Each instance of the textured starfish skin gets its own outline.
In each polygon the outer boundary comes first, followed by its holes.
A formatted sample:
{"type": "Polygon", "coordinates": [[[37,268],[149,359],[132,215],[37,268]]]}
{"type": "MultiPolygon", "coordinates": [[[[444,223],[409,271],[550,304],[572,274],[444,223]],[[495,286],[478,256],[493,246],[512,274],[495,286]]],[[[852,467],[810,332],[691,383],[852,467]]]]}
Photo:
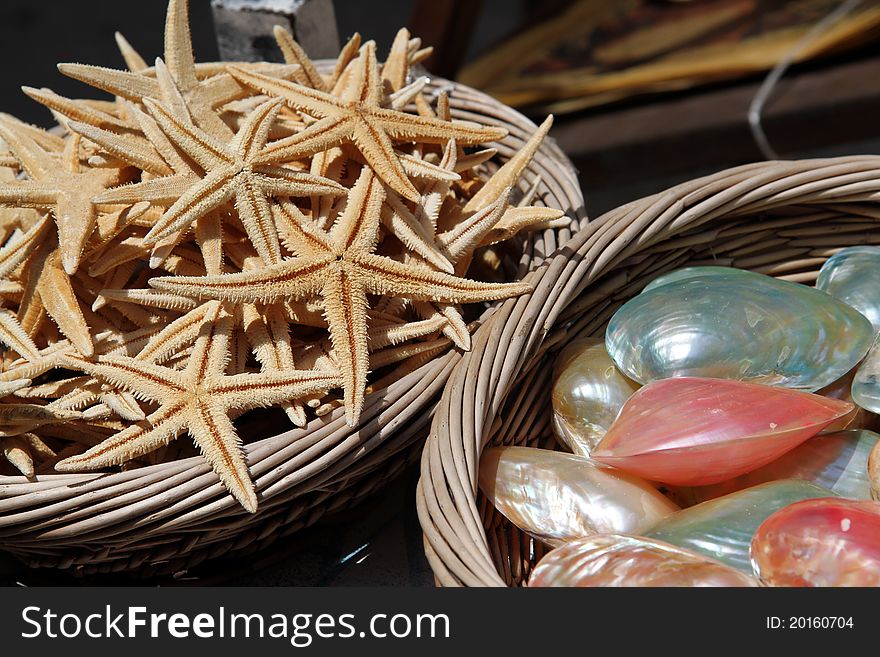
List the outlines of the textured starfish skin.
{"type": "Polygon", "coordinates": [[[84,453],[61,461],[55,467],[60,471],[96,469],[119,464],[163,446],[185,431],[189,433],[223,483],[248,512],[255,513],[257,506],[257,498],[242,454],[240,441],[229,417],[230,412],[266,406],[338,385],[338,374],[326,371],[290,371],[267,374],[242,374],[230,376],[225,374],[233,320],[218,307],[214,315],[205,322],[185,370],[180,371],[125,357],[102,358],[96,363],[73,357],[65,359],[67,365],[129,390],[138,396],[156,402],[160,406],[144,421],[134,424],[84,453]]]}
{"type": "Polygon", "coordinates": [[[283,298],[301,299],[317,294],[321,296],[334,350],[338,358],[343,379],[347,420],[353,427],[360,415],[369,364],[367,338],[367,294],[373,294],[458,303],[496,299],[522,294],[532,288],[526,284],[485,284],[434,271],[422,266],[408,265],[373,253],[376,244],[381,210],[386,193],[380,181],[366,167],[350,193],[345,212],[328,236],[303,224],[296,238],[301,256],[258,271],[209,277],[177,278],[155,277],[150,283],[158,289],[198,298],[211,298],[237,303],[270,302],[283,298]]]}
{"type": "MultiPolygon", "coordinates": [[[[268,263],[280,263],[281,251],[268,200],[268,195],[299,196],[318,194],[331,196],[345,194],[345,188],[333,181],[266,162],[261,156],[271,125],[281,107],[280,101],[270,101],[257,108],[247,119],[230,145],[225,147],[203,131],[178,119],[164,107],[148,99],[145,103],[170,140],[195,161],[205,172],[203,177],[179,196],[145,237],[145,244],[153,244],[187,227],[193,222],[233,198],[248,235],[261,257],[268,263]]],[[[177,186],[182,180],[172,176],[171,182],[175,187],[169,193],[166,178],[160,178],[101,194],[96,200],[105,204],[122,198],[151,198],[174,196],[182,187],[177,186]]]]}
{"type": "Polygon", "coordinates": [[[507,135],[505,130],[464,123],[452,123],[417,116],[381,107],[382,92],[373,42],[368,42],[363,48],[354,70],[349,90],[339,98],[323,92],[236,67],[229,67],[230,72],[236,79],[269,95],[282,98],[291,107],[314,115],[321,119],[300,133],[273,143],[266,149],[265,156],[277,159],[297,159],[345,143],[354,144],[377,175],[395,191],[411,201],[417,201],[420,195],[409,179],[393,147],[393,140],[442,143],[454,138],[461,144],[473,144],[500,139],[507,135]]]}
{"type": "Polygon", "coordinates": [[[96,210],[91,198],[118,181],[118,172],[114,170],[80,168],[76,156],[77,140],[69,141],[72,153],[65,157],[66,163],[61,161],[57,155],[47,152],[15,124],[8,120],[0,120],[0,135],[27,172],[30,179],[0,186],[0,204],[51,210],[55,216],[62,253],[62,260],[65,271],[70,275],[76,272],[86,241],[96,226],[96,210]]]}

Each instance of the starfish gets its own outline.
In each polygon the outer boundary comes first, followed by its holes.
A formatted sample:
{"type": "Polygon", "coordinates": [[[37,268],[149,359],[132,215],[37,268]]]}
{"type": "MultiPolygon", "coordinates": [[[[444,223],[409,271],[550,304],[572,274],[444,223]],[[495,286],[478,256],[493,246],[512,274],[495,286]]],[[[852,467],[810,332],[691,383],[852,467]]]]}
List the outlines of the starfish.
{"type": "MultiPolygon", "coordinates": [[[[281,101],[268,101],[252,112],[229,145],[224,146],[196,126],[181,121],[164,107],[148,99],[144,102],[170,140],[201,166],[205,173],[201,179],[180,195],[145,237],[145,243],[153,244],[187,227],[194,221],[233,198],[240,217],[249,237],[260,256],[266,263],[275,264],[281,261],[280,243],[267,198],[271,195],[294,196],[312,195],[342,195],[347,190],[336,182],[268,162],[262,156],[271,125],[281,107],[281,101]]],[[[122,187],[100,195],[95,200],[100,203],[117,203],[121,200],[176,196],[180,190],[180,176],[170,176],[122,187]]]]}
{"type": "Polygon", "coordinates": [[[269,144],[262,157],[267,161],[293,160],[317,153],[344,143],[354,144],[369,165],[385,183],[408,200],[417,201],[420,195],[410,180],[391,140],[442,143],[454,138],[461,144],[475,144],[503,138],[507,133],[505,129],[485,127],[465,122],[450,123],[382,107],[384,94],[376,60],[375,43],[369,42],[362,47],[359,58],[354,63],[350,81],[340,97],[234,66],[228,68],[236,79],[268,95],[281,98],[291,107],[321,118],[300,133],[269,144]]]}
{"type": "Polygon", "coordinates": [[[0,120],[0,134],[31,179],[0,185],[0,204],[51,210],[55,217],[64,270],[70,275],[76,272],[86,242],[96,226],[96,210],[92,198],[119,181],[119,171],[114,169],[81,168],[79,161],[79,137],[69,138],[61,161],[56,155],[46,151],[29,135],[19,129],[19,125],[8,120],[0,120]]]}
{"type": "Polygon", "coordinates": [[[236,431],[229,417],[230,412],[271,405],[337,386],[339,379],[335,372],[298,370],[260,374],[225,375],[233,319],[218,305],[203,325],[185,369],[181,371],[126,357],[102,357],[96,364],[73,356],[64,359],[66,366],[95,376],[158,404],[158,408],[143,421],[134,424],[80,455],[67,458],[55,465],[57,470],[67,472],[108,467],[139,457],[165,445],[185,431],[189,433],[225,486],[247,511],[254,513],[257,507],[257,499],[236,431]]]}
{"type": "Polygon", "coordinates": [[[361,413],[369,364],[367,337],[367,320],[368,294],[460,303],[499,299],[528,292],[532,287],[525,283],[485,284],[431,270],[424,266],[402,263],[374,253],[378,238],[381,209],[385,198],[385,191],[381,181],[365,166],[349,195],[345,210],[328,235],[306,224],[299,225],[297,234],[290,234],[299,256],[257,271],[206,277],[154,278],[149,282],[158,289],[198,298],[212,298],[236,303],[271,302],[282,298],[301,299],[318,294],[321,298],[334,350],[340,363],[348,424],[354,427],[361,413]]]}

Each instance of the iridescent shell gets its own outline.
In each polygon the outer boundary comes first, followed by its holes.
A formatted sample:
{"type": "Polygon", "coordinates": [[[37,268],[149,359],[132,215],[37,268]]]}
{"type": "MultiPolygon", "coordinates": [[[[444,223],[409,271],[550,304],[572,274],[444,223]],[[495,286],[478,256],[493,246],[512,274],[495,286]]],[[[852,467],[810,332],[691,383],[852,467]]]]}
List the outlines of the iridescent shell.
{"type": "MultiPolygon", "coordinates": [[[[876,430],[878,419],[876,415],[856,405],[850,415],[841,418],[824,429],[822,433],[833,433],[847,429],[854,430],[863,429],[876,430]]],[[[852,385],[858,368],[854,368],[840,379],[816,392],[816,394],[831,398],[853,403],[852,392],[852,385]]]]}
{"type": "Polygon", "coordinates": [[[616,420],[592,453],[592,459],[653,481],[682,486],[698,486],[716,483],[744,474],[768,464],[811,437],[836,420],[852,411],[852,404],[804,392],[730,380],[683,377],[655,381],[638,390],[625,404],[616,420]]]}
{"type": "Polygon", "coordinates": [[[793,503],[807,499],[834,496],[831,491],[811,483],[799,480],[781,480],[760,485],[705,502],[670,515],[642,534],[646,537],[663,541],[702,554],[745,572],[752,572],[749,557],[749,547],[753,536],[759,525],[774,512],[793,503]]]}
{"type": "Polygon", "coordinates": [[[880,501],[880,442],[870,451],[867,468],[872,500],[880,501]]]}
{"type": "Polygon", "coordinates": [[[839,499],[815,499],[790,505],[767,518],[757,530],[751,544],[751,557],[754,571],[761,581],[769,586],[828,587],[880,586],[880,503],[839,499]]]}
{"type": "Polygon", "coordinates": [[[880,413],[880,334],[878,334],[877,339],[855,374],[852,385],[852,399],[860,407],[874,413],[880,413]]]}
{"type": "Polygon", "coordinates": [[[700,266],[696,267],[687,267],[671,271],[661,275],[652,280],[642,291],[644,293],[661,286],[694,278],[702,278],[711,277],[728,278],[742,274],[746,276],[752,276],[757,275],[748,270],[719,266],[700,266]]]}
{"type": "Polygon", "coordinates": [[[680,508],[645,481],[575,455],[524,447],[487,448],[481,459],[479,477],[480,489],[501,513],[519,528],[549,545],[556,546],[575,538],[604,532],[637,533],[680,508]]]}
{"type": "Polygon", "coordinates": [[[754,578],[706,557],[663,542],[618,534],[601,534],[572,541],[549,552],[536,566],[529,579],[528,587],[752,587],[758,584],[754,578]]]}
{"type": "Polygon", "coordinates": [[[767,482],[783,479],[801,479],[821,486],[843,497],[858,499],[872,499],[871,482],[868,465],[869,456],[880,440],[880,435],[868,430],[851,430],[813,437],[776,460],[755,471],[727,481],[712,485],[677,489],[671,492],[671,497],[682,506],[689,506],[767,482]]]}
{"type": "Polygon", "coordinates": [[[600,338],[584,338],[574,341],[565,348],[556,360],[552,393],[554,431],[560,442],[575,454],[586,456],[604,435],[613,422],[624,403],[640,386],[620,373],[607,353],[604,340],[600,338]]]}
{"type": "Polygon", "coordinates": [[[869,321],[859,312],[826,293],[805,286],[742,270],[712,271],[701,275],[698,267],[675,277],[667,275],[667,282],[634,297],[620,308],[611,319],[606,332],[606,346],[611,357],[625,375],[641,383],[677,376],[693,376],[735,379],[810,391],[820,389],[841,377],[861,360],[871,345],[874,333],[869,321]]]}
{"type": "Polygon", "coordinates": [[[876,331],[880,331],[880,248],[872,246],[857,246],[843,249],[828,259],[820,270],[816,284],[817,289],[822,290],[856,309],[870,321],[876,331]]]}

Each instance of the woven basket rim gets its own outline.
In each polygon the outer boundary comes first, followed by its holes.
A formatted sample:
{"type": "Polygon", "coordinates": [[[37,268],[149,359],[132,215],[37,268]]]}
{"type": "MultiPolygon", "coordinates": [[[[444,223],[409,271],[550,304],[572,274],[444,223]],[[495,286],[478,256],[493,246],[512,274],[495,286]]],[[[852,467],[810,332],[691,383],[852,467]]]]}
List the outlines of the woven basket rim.
{"type": "MultiPolygon", "coordinates": [[[[504,586],[517,579],[512,572],[527,555],[527,538],[522,534],[516,555],[493,554],[482,513],[476,477],[478,460],[486,444],[498,437],[519,439],[514,430],[503,433],[515,423],[549,432],[549,422],[536,420],[546,409],[528,407],[539,399],[549,406],[547,394],[523,392],[530,378],[537,378],[542,357],[576,335],[586,335],[586,327],[599,328],[607,321],[608,308],[598,310],[589,318],[591,308],[617,291],[627,297],[649,281],[620,266],[643,254],[680,238],[681,232],[703,230],[690,239],[712,241],[712,221],[751,217],[756,213],[802,207],[875,213],[864,221],[880,222],[880,156],[857,155],[841,157],[751,163],[727,169],[674,186],[615,208],[590,223],[529,275],[536,288],[529,296],[508,300],[474,336],[474,348],[457,363],[446,385],[422,455],[421,476],[415,496],[427,557],[439,586],[504,586]],[[527,398],[525,404],[506,404],[509,398],[527,398]]],[[[776,268],[782,273],[814,266],[811,259],[794,254],[776,268]]],[[[761,234],[763,223],[753,218],[740,232],[761,234]]],[[[548,387],[546,375],[540,382],[548,387]]]]}

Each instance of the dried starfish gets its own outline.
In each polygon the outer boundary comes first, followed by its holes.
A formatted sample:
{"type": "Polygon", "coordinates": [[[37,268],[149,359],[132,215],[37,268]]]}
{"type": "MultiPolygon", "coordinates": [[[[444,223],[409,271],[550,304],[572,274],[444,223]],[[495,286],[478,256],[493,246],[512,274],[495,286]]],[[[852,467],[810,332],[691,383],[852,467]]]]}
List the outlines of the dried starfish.
{"type": "Polygon", "coordinates": [[[119,170],[82,168],[79,162],[79,137],[71,138],[67,143],[62,159],[46,151],[29,135],[19,129],[20,125],[6,119],[0,119],[0,134],[31,179],[10,184],[0,185],[0,204],[51,210],[55,216],[62,253],[61,258],[65,271],[71,275],[77,270],[83,249],[96,224],[96,210],[92,198],[119,181],[119,170]]]}
{"type": "Polygon", "coordinates": [[[300,225],[298,234],[289,236],[296,241],[297,257],[259,271],[210,277],[178,278],[158,277],[150,281],[158,289],[199,298],[212,298],[233,302],[271,302],[283,297],[297,299],[317,294],[321,297],[334,349],[340,364],[343,381],[347,422],[354,427],[362,409],[368,367],[367,322],[368,294],[460,303],[515,296],[532,289],[527,283],[485,284],[431,270],[422,266],[402,263],[374,253],[378,237],[381,210],[385,195],[382,184],[369,168],[365,167],[349,196],[345,211],[328,235],[305,224],[300,225]]]}
{"type": "MultiPolygon", "coordinates": [[[[268,101],[251,114],[231,143],[225,147],[199,128],[179,120],[164,107],[147,99],[146,104],[171,141],[201,166],[205,175],[177,199],[145,237],[145,244],[153,244],[184,228],[232,198],[251,241],[265,262],[273,264],[281,261],[281,251],[267,196],[342,195],[346,189],[334,181],[283,167],[266,160],[263,154],[270,126],[281,106],[280,101],[268,101]]],[[[119,203],[137,199],[173,196],[179,192],[180,177],[160,178],[116,189],[98,196],[96,200],[102,203],[119,203]]]]}
{"type": "Polygon", "coordinates": [[[351,80],[340,97],[230,65],[229,70],[236,79],[271,96],[283,98],[292,108],[313,114],[321,119],[299,133],[270,144],[263,155],[271,161],[299,159],[344,143],[353,143],[369,165],[384,182],[408,200],[417,201],[420,195],[411,182],[391,140],[416,141],[441,144],[453,138],[461,144],[474,144],[504,138],[506,130],[462,122],[452,123],[421,117],[381,107],[384,96],[375,55],[375,43],[369,42],[364,45],[352,71],[351,80]]]}
{"type": "Polygon", "coordinates": [[[132,425],[82,454],[65,459],[54,466],[60,471],[92,470],[119,464],[150,452],[168,443],[185,431],[189,433],[225,486],[248,512],[255,513],[257,506],[256,496],[241,449],[240,441],[229,417],[230,412],[267,406],[336,386],[339,375],[326,371],[291,371],[267,374],[240,374],[231,376],[225,375],[233,319],[217,305],[215,312],[203,325],[185,369],[180,371],[125,357],[103,357],[96,363],[74,357],[65,358],[65,365],[100,378],[160,405],[145,421],[132,425]]]}

